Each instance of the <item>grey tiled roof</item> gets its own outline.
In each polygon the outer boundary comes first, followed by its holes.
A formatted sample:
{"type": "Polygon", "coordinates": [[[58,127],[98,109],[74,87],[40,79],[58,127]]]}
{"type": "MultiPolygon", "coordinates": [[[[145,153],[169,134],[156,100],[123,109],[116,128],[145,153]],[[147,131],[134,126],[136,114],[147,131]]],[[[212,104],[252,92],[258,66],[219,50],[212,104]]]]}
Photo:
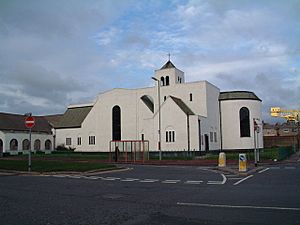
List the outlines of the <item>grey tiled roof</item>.
{"type": "MultiPolygon", "coordinates": [[[[5,131],[28,131],[28,128],[25,127],[25,120],[26,116],[24,115],[16,114],[4,113],[0,113],[0,130],[5,131]]],[[[40,116],[34,116],[35,120],[35,125],[32,129],[32,133],[33,132],[51,133],[51,126],[45,118],[46,117],[40,116]]]]}
{"type": "Polygon", "coordinates": [[[161,71],[163,69],[176,68],[173,63],[169,60],[170,61],[167,61],[165,65],[161,67],[161,71]]]}
{"type": "Polygon", "coordinates": [[[173,96],[170,96],[173,101],[177,104],[186,115],[195,115],[193,111],[180,99],[173,96]]]}
{"type": "Polygon", "coordinates": [[[246,99],[262,101],[261,99],[256,96],[253,92],[245,91],[232,91],[228,92],[220,92],[219,99],[219,101],[230,100],[246,100],[246,99]]]}
{"type": "Polygon", "coordinates": [[[84,120],[92,108],[94,106],[87,106],[83,107],[69,108],[67,110],[57,123],[55,124],[55,128],[76,128],[81,127],[81,125],[84,120]]]}

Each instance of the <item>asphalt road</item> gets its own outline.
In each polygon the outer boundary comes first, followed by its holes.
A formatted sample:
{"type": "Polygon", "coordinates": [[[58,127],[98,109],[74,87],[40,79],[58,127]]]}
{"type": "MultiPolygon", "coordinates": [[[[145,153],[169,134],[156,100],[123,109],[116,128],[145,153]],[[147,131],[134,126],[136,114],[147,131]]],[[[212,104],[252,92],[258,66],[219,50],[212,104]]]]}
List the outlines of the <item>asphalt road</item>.
{"type": "Polygon", "coordinates": [[[70,176],[59,175],[49,176],[0,176],[0,224],[7,225],[73,225],[119,224],[150,225],[160,224],[191,225],[195,224],[224,225],[246,225],[250,224],[265,225],[281,225],[300,224],[300,161],[292,164],[274,166],[262,168],[252,175],[240,177],[230,173],[222,174],[207,168],[176,166],[129,166],[133,169],[120,172],[79,176],[74,175],[70,176]]]}

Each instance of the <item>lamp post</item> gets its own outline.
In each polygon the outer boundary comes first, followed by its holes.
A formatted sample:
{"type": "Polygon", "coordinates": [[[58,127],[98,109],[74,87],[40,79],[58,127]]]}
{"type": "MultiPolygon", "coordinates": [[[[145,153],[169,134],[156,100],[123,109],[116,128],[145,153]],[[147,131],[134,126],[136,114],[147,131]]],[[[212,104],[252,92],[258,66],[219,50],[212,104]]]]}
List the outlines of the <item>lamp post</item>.
{"type": "Polygon", "coordinates": [[[260,132],[259,130],[259,126],[256,121],[260,121],[260,119],[258,118],[253,118],[253,123],[254,139],[254,156],[255,166],[256,168],[259,160],[259,151],[258,138],[259,140],[258,133],[260,132]],[[257,138],[256,136],[257,134],[257,138]]]}
{"type": "MultiPolygon", "coordinates": [[[[32,149],[31,141],[31,137],[32,136],[31,132],[32,134],[31,130],[34,125],[34,122],[33,125],[26,125],[26,119],[25,121],[25,126],[29,128],[29,147],[28,162],[28,172],[31,172],[31,147],[32,149]]],[[[25,116],[28,118],[32,116],[32,115],[31,111],[30,113],[26,113],[25,116]]]]}
{"type": "Polygon", "coordinates": [[[158,88],[158,118],[159,122],[158,127],[159,125],[158,132],[159,138],[158,143],[159,159],[160,160],[162,160],[161,145],[161,114],[160,97],[160,80],[156,79],[158,78],[152,77],[151,77],[153,80],[157,82],[158,88]]]}

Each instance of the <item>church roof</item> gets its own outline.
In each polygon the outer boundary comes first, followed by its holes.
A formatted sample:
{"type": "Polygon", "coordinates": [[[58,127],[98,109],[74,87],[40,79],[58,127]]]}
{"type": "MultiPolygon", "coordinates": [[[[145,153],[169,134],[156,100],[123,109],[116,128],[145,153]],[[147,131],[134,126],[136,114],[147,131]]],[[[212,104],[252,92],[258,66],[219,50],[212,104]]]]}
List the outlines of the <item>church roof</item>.
{"type": "MultiPolygon", "coordinates": [[[[4,113],[0,113],[0,130],[5,131],[28,131],[28,128],[25,127],[25,120],[26,116],[24,115],[16,114],[4,113]]],[[[48,122],[46,118],[42,116],[34,116],[35,120],[35,126],[32,128],[32,132],[51,133],[51,126],[48,122]]]]}
{"type": "Polygon", "coordinates": [[[255,95],[255,93],[247,91],[231,91],[229,92],[220,92],[219,99],[219,101],[230,100],[252,100],[263,101],[255,95]]]}
{"type": "Polygon", "coordinates": [[[170,96],[170,97],[181,109],[186,115],[195,115],[193,111],[180,99],[173,96],[170,96]]]}
{"type": "Polygon", "coordinates": [[[55,128],[79,128],[86,117],[92,108],[94,106],[84,106],[86,107],[82,107],[68,108],[67,110],[60,119],[55,125],[55,128]]]}
{"type": "Polygon", "coordinates": [[[165,64],[161,67],[161,71],[163,69],[176,68],[173,63],[169,60],[165,63],[167,64],[165,64]]]}

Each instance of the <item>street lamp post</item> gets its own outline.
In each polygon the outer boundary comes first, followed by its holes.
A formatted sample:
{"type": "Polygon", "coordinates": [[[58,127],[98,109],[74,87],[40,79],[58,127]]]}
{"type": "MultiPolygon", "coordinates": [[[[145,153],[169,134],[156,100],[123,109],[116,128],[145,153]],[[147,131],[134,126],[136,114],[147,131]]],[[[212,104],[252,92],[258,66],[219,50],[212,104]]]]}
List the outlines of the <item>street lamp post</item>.
{"type": "Polygon", "coordinates": [[[254,139],[254,158],[255,166],[256,168],[259,161],[259,147],[258,143],[259,139],[258,134],[260,132],[259,130],[259,126],[256,121],[256,120],[259,121],[261,120],[258,118],[253,118],[253,123],[254,139]]]}
{"type": "Polygon", "coordinates": [[[162,160],[161,145],[161,112],[160,95],[160,80],[156,79],[158,78],[152,77],[151,77],[153,80],[157,82],[158,88],[158,121],[159,119],[158,127],[159,125],[158,132],[159,138],[158,143],[159,159],[160,160],[162,160]]]}

